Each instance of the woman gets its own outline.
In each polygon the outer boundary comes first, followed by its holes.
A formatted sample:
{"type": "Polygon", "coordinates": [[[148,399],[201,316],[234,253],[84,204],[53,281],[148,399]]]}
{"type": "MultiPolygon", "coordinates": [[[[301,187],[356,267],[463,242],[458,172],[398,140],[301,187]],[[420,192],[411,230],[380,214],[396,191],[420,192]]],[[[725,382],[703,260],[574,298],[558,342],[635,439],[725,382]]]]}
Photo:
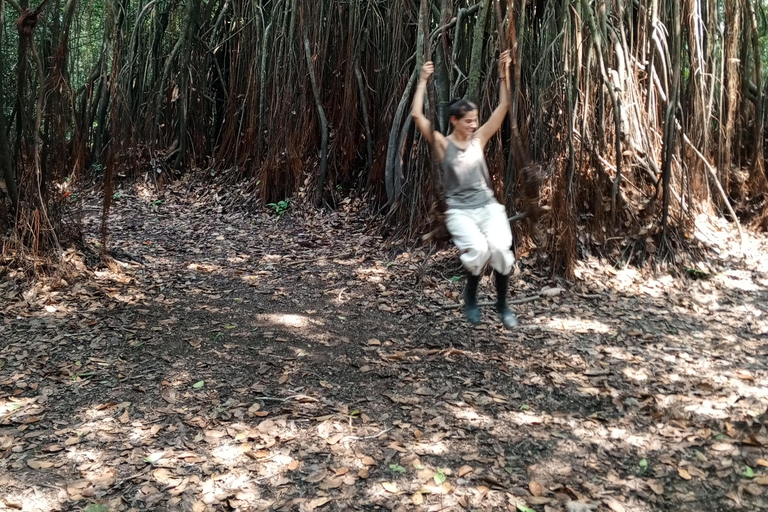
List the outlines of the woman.
{"type": "Polygon", "coordinates": [[[466,317],[471,324],[480,323],[480,313],[477,302],[477,290],[482,269],[489,261],[494,270],[498,298],[496,305],[504,327],[513,329],[517,324],[516,316],[508,309],[506,298],[509,278],[514,262],[514,257],[511,251],[512,236],[505,208],[495,200],[488,168],[484,156],[484,149],[490,138],[500,129],[509,107],[508,77],[510,58],[509,52],[502,52],[499,61],[500,103],[486,123],[478,127],[478,107],[468,100],[455,100],[449,107],[451,131],[447,137],[434,130],[423,112],[424,97],[428,80],[434,71],[433,62],[424,63],[412,108],[412,116],[421,133],[436,153],[435,157],[441,164],[445,187],[445,200],[448,207],[446,214],[446,226],[461,254],[460,258],[468,273],[467,284],[464,296],[466,317]]]}

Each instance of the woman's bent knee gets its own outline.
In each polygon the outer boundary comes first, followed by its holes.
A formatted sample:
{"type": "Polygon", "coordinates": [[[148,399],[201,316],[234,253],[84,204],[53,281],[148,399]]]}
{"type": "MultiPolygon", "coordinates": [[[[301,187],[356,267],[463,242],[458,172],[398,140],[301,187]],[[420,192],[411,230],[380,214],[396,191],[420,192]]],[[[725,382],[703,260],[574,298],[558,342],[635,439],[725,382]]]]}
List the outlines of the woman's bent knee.
{"type": "Polygon", "coordinates": [[[467,271],[474,275],[479,275],[486,264],[490,259],[491,255],[487,247],[472,247],[461,255],[462,262],[467,271]]]}
{"type": "Polygon", "coordinates": [[[511,273],[515,260],[513,253],[510,249],[491,245],[489,248],[489,257],[492,267],[498,272],[504,275],[511,273]]]}

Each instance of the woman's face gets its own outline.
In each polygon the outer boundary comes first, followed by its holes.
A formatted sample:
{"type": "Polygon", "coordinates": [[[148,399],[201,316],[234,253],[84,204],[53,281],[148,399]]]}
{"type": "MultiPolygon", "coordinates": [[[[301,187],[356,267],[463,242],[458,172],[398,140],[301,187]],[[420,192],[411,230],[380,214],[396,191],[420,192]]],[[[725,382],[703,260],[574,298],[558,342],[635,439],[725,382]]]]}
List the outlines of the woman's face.
{"type": "Polygon", "coordinates": [[[461,119],[454,116],[450,119],[455,133],[463,138],[471,138],[478,127],[478,110],[473,110],[465,114],[461,119]]]}

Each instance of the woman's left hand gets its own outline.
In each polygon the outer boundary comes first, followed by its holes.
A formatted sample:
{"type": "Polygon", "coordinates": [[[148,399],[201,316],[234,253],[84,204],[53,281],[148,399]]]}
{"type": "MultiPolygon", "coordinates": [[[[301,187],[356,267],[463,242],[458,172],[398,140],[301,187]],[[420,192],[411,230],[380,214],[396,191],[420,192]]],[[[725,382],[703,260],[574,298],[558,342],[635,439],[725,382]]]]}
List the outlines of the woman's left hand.
{"type": "Polygon", "coordinates": [[[502,80],[506,79],[511,62],[511,54],[509,50],[505,50],[507,51],[502,52],[499,59],[499,78],[502,80]]]}

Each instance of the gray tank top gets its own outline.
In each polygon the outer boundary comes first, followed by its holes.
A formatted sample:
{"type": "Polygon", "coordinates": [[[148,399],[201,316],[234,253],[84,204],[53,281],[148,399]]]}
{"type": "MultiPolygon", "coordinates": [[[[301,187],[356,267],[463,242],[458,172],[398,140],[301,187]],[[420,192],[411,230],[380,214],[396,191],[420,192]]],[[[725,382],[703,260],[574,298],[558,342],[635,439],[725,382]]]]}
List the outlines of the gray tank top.
{"type": "Polygon", "coordinates": [[[481,208],[496,201],[491,189],[489,172],[479,139],[472,139],[469,146],[465,149],[460,149],[448,139],[444,158],[441,164],[444,178],[446,203],[449,209],[468,209],[481,208]]]}

